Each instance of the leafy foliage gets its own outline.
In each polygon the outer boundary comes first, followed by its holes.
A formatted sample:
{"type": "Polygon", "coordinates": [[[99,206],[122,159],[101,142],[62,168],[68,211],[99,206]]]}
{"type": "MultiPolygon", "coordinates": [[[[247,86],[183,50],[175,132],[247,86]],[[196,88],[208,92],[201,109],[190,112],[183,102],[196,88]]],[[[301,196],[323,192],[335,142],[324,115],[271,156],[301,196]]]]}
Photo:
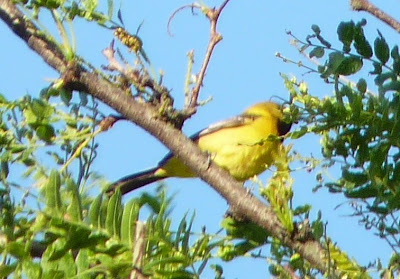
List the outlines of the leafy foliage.
{"type": "Polygon", "coordinates": [[[88,195],[88,182],[93,179],[97,187],[100,181],[91,170],[97,146],[92,135],[97,123],[97,103],[87,107],[87,99],[82,96],[76,103],[73,97],[64,103],[71,109],[69,113],[65,112],[66,107],[56,107],[52,101],[61,96],[51,87],[42,91],[40,99],[25,98],[14,102],[8,102],[3,96],[1,105],[3,118],[2,131],[2,181],[0,209],[1,244],[0,248],[3,265],[0,271],[1,276],[15,275],[31,278],[47,278],[52,275],[61,278],[90,278],[95,277],[126,278],[135,269],[152,278],[198,278],[206,266],[209,259],[213,258],[212,251],[221,243],[214,240],[215,236],[203,233],[193,240],[192,227],[194,216],[187,222],[186,216],[182,219],[176,232],[171,229],[171,220],[168,216],[170,201],[165,192],[160,190],[157,196],[147,194],[123,204],[121,194],[117,192],[109,198],[101,194],[96,197],[88,195]],[[33,179],[38,182],[39,189],[24,187],[11,180],[15,179],[20,183],[20,177],[15,175],[13,171],[17,163],[26,168],[27,180],[33,179]],[[36,128],[46,122],[53,132],[51,137],[43,138],[36,128]],[[20,203],[12,202],[17,190],[23,191],[24,196],[20,203]],[[40,163],[43,156],[54,161],[48,166],[40,163]],[[139,220],[141,213],[148,214],[150,207],[150,214],[145,223],[139,220]],[[31,200],[35,200],[40,204],[28,210],[27,204],[31,204],[31,200]],[[136,246],[139,240],[143,242],[142,249],[135,252],[136,246]],[[142,227],[143,235],[137,235],[138,227],[142,227]],[[92,144],[88,143],[87,139],[92,139],[92,144]],[[37,256],[41,258],[40,262],[36,261],[37,256]],[[87,115],[82,114],[87,109],[87,115]]]}
{"type": "MultiPolygon", "coordinates": [[[[0,95],[0,177],[2,184],[0,191],[0,248],[1,256],[0,277],[11,276],[33,278],[166,278],[200,278],[209,261],[217,259],[229,261],[242,256],[269,260],[271,274],[280,278],[292,278],[294,274],[306,278],[317,278],[322,275],[331,278],[336,274],[344,278],[370,278],[366,268],[360,266],[328,238],[321,213],[312,221],[310,217],[311,206],[307,204],[292,208],[292,166],[298,158],[288,149],[281,151],[285,155],[275,163],[277,169],[265,186],[260,182],[260,195],[270,206],[284,228],[291,233],[299,233],[306,240],[310,238],[322,244],[326,250],[324,257],[328,272],[323,274],[302,258],[298,252],[285,246],[281,239],[271,237],[269,233],[250,221],[227,216],[220,224],[226,235],[192,232],[195,215],[183,217],[174,230],[173,221],[169,216],[172,201],[161,187],[155,196],[146,193],[125,202],[118,191],[111,196],[101,193],[94,197],[90,186],[100,187],[103,182],[91,169],[97,154],[96,136],[103,129],[98,125],[103,115],[99,112],[97,103],[83,92],[72,92],[63,86],[63,80],[58,80],[42,91],[39,98],[26,97],[16,101],[9,101],[0,95]],[[22,179],[15,172],[18,167],[25,170],[22,179]],[[41,158],[51,159],[51,163],[43,165],[41,158]],[[22,197],[20,202],[14,202],[17,195],[22,197]],[[269,253],[262,252],[268,246],[269,253]]],[[[282,75],[293,102],[286,108],[288,118],[300,126],[290,134],[293,140],[313,133],[321,137],[323,160],[308,160],[314,168],[321,166],[324,170],[340,166],[339,179],[328,180],[321,172],[317,176],[317,188],[324,187],[334,193],[343,193],[366,229],[374,229],[378,236],[387,240],[395,252],[387,268],[383,268],[379,262],[374,266],[385,275],[393,277],[399,270],[400,229],[399,222],[400,143],[398,137],[400,129],[400,103],[399,90],[400,58],[398,46],[390,47],[380,31],[372,44],[365,35],[366,20],[341,22],[337,29],[339,47],[325,39],[318,25],[311,26],[312,32],[303,42],[291,34],[302,53],[322,63],[313,68],[297,63],[333,87],[334,95],[320,99],[310,94],[307,85],[282,75]],[[374,77],[374,83],[365,77],[368,73],[374,77]],[[373,86],[378,93],[370,91],[373,86]]],[[[114,1],[108,1],[106,11],[100,10],[98,1],[40,0],[30,1],[17,1],[37,23],[41,11],[49,11],[62,37],[61,44],[48,32],[43,33],[59,46],[69,60],[94,70],[131,95],[144,101],[156,103],[162,116],[168,116],[176,126],[182,125],[182,120],[171,109],[173,100],[161,82],[155,82],[148,73],[149,60],[143,49],[143,42],[137,35],[133,35],[113,21],[114,1]],[[120,54],[124,67],[109,66],[104,69],[114,73],[108,74],[92,66],[77,55],[72,32],[66,32],[66,25],[78,17],[103,27],[115,29],[114,36],[136,56],[135,66],[128,65],[120,54]]],[[[223,269],[220,264],[210,265],[218,278],[223,278],[223,269]]],[[[117,17],[123,25],[120,10],[117,17]]]]}
{"type": "Polygon", "coordinates": [[[326,161],[322,166],[326,169],[340,166],[341,174],[337,180],[329,181],[320,173],[317,177],[318,183],[326,187],[333,193],[342,193],[348,198],[356,216],[360,217],[360,221],[368,229],[374,228],[379,236],[387,240],[397,255],[400,245],[398,221],[399,199],[398,191],[400,163],[398,134],[400,120],[399,115],[398,65],[399,61],[398,46],[390,47],[380,31],[372,46],[364,34],[366,20],[356,23],[352,21],[340,23],[337,30],[338,38],[342,45],[341,51],[323,38],[319,29],[313,28],[314,34],[309,36],[303,41],[290,34],[295,41],[299,49],[310,57],[318,58],[323,62],[315,69],[307,67],[310,72],[317,74],[334,88],[334,95],[320,99],[309,94],[307,86],[283,75],[284,81],[294,101],[290,109],[292,118],[301,123],[300,128],[292,133],[292,137],[297,138],[313,132],[321,137],[322,153],[326,161]],[[374,76],[374,83],[370,83],[362,77],[365,73],[374,76]],[[352,82],[344,76],[359,77],[357,82],[352,82]],[[377,93],[371,92],[372,88],[376,88],[377,93]],[[367,66],[372,68],[368,73],[367,66]]]}

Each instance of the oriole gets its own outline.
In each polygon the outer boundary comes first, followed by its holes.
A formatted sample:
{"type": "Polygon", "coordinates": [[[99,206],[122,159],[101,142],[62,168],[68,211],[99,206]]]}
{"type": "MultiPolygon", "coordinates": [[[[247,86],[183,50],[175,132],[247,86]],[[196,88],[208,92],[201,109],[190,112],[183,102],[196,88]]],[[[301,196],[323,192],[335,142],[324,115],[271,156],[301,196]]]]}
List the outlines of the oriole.
{"type": "MultiPolygon", "coordinates": [[[[196,142],[201,150],[207,152],[212,160],[218,165],[229,172],[237,181],[244,181],[263,172],[267,167],[271,165],[278,154],[279,147],[282,140],[271,139],[270,136],[283,136],[291,129],[291,123],[287,123],[282,120],[283,117],[280,105],[272,102],[263,102],[252,106],[246,110],[243,114],[224,121],[218,122],[195,134],[190,138],[196,142]]],[[[112,184],[108,191],[110,192],[119,187],[123,195],[124,194],[153,182],[170,177],[195,177],[196,175],[176,157],[171,152],[162,159],[156,167],[134,174],[124,177],[112,184]]]]}

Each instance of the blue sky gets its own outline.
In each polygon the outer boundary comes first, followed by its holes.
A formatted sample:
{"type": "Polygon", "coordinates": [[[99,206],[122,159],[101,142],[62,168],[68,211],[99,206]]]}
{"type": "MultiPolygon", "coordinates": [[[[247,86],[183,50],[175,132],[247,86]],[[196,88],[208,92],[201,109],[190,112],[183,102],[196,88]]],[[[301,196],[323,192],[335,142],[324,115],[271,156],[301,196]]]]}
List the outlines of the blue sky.
{"type": "MultiPolygon", "coordinates": [[[[275,56],[276,51],[295,60],[303,59],[291,45],[285,30],[290,30],[301,39],[311,33],[310,26],[315,23],[320,26],[323,34],[329,41],[336,42],[336,28],[341,20],[351,20],[367,19],[367,35],[372,42],[379,28],[391,46],[398,38],[398,34],[367,14],[350,11],[349,1],[322,1],[318,0],[300,1],[231,1],[228,5],[220,18],[219,30],[225,39],[215,49],[199,100],[205,100],[212,96],[213,100],[205,106],[199,109],[197,114],[185,123],[184,131],[189,135],[216,121],[238,114],[252,104],[269,99],[273,94],[288,99],[288,94],[278,73],[292,74],[308,82],[311,93],[321,97],[332,94],[332,88],[325,86],[317,76],[303,75],[305,70],[283,62],[275,56]]],[[[144,22],[139,34],[144,42],[144,47],[155,69],[165,71],[164,84],[171,88],[177,107],[181,107],[184,99],[183,92],[187,62],[186,53],[193,49],[195,53],[195,71],[199,70],[208,41],[209,23],[200,15],[192,16],[189,10],[178,13],[171,25],[172,37],[168,35],[166,28],[168,19],[174,10],[189,2],[148,0],[144,1],[125,1],[122,6],[125,28],[134,34],[140,23],[144,22]]],[[[379,257],[386,263],[392,253],[384,241],[377,238],[357,224],[357,219],[345,216],[352,212],[346,205],[334,210],[344,199],[339,195],[328,194],[324,189],[316,193],[311,191],[315,184],[315,173],[295,172],[294,205],[309,203],[313,205],[312,218],[316,216],[317,210],[322,210],[323,219],[328,221],[327,234],[362,265],[379,257]]],[[[99,136],[99,157],[94,167],[111,181],[127,174],[154,166],[167,151],[161,144],[135,125],[128,123],[118,123],[113,129],[99,136]]],[[[57,78],[57,74],[42,62],[41,58],[33,53],[0,22],[0,32],[3,42],[0,47],[0,92],[10,99],[17,98],[27,94],[38,95],[41,89],[48,85],[48,79],[57,78]]],[[[188,211],[196,211],[195,228],[199,230],[204,224],[209,232],[215,232],[228,206],[209,186],[197,179],[170,179],[166,181],[171,193],[176,193],[174,214],[178,219],[188,211]]],[[[108,46],[113,37],[112,31],[98,28],[85,22],[78,22],[75,29],[79,54],[97,66],[107,63],[100,51],[108,46]]],[[[251,265],[251,278],[268,278],[268,264],[260,260],[255,264],[250,258],[226,264],[225,269],[226,278],[249,278],[249,269],[251,265]]],[[[320,154],[319,138],[305,137],[299,140],[287,142],[293,145],[293,149],[306,156],[320,154]]],[[[379,1],[382,8],[390,12],[393,7],[398,7],[398,2],[393,0],[379,1]]],[[[217,6],[221,1],[207,1],[208,6],[217,6]]],[[[153,191],[157,185],[150,185],[144,191],[153,191]]],[[[260,177],[264,182],[268,177],[268,172],[260,177]]],[[[212,278],[212,273],[206,273],[204,278],[212,278]]],[[[134,196],[137,192],[128,195],[134,196]]]]}

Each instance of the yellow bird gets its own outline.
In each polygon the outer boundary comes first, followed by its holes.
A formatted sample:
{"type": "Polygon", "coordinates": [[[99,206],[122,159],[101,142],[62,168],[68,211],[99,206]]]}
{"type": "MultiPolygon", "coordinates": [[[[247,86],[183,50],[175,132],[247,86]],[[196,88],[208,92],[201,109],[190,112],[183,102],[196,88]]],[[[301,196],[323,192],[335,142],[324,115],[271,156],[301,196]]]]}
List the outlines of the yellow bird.
{"type": "MultiPolygon", "coordinates": [[[[290,130],[291,124],[283,121],[281,106],[272,102],[264,102],[252,106],[246,110],[243,114],[224,121],[218,122],[199,132],[192,136],[191,139],[196,142],[201,150],[207,152],[212,160],[218,165],[229,172],[237,181],[244,181],[252,177],[261,173],[274,162],[275,158],[279,155],[279,147],[282,140],[271,139],[270,136],[283,136],[290,130]]],[[[195,177],[196,175],[176,157],[170,152],[159,162],[158,166],[142,172],[126,176],[112,184],[108,191],[111,192],[119,187],[123,195],[124,194],[153,182],[170,177],[195,177]]]]}

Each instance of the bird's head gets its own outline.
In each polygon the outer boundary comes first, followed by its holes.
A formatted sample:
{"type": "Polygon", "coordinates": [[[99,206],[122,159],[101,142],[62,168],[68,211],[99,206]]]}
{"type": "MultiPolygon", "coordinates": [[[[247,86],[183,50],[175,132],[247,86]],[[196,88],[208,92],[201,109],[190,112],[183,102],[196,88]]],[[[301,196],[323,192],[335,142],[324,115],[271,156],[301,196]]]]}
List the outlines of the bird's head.
{"type": "Polygon", "coordinates": [[[278,127],[278,136],[282,136],[286,134],[290,131],[292,124],[292,123],[285,122],[283,119],[283,106],[274,102],[262,102],[264,103],[259,103],[253,106],[246,110],[245,114],[246,114],[271,117],[272,119],[276,119],[278,127]]]}

